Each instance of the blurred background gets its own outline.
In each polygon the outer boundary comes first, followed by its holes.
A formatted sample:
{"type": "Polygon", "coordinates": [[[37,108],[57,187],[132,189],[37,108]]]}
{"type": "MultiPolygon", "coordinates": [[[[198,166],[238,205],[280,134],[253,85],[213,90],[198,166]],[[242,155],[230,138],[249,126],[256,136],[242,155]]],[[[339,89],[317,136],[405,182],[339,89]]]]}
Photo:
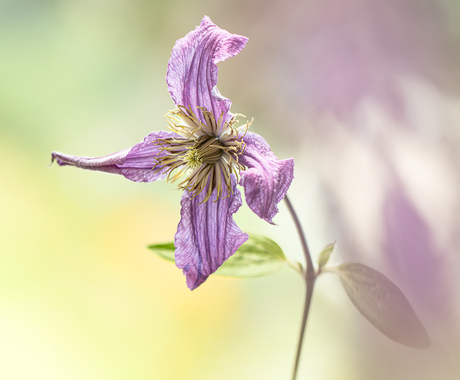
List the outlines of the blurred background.
{"type": "MultiPolygon", "coordinates": [[[[268,277],[248,280],[211,279],[191,293],[180,270],[149,253],[146,244],[172,241],[179,218],[180,193],[166,183],[138,184],[113,175],[48,166],[52,150],[78,155],[101,156],[130,147],[152,131],[167,127],[163,115],[174,106],[165,84],[166,67],[174,42],[196,27],[206,13],[221,28],[249,37],[249,43],[238,56],[220,64],[219,91],[233,101],[232,111],[256,118],[251,130],[263,135],[279,158],[295,157],[295,178],[289,193],[302,221],[315,259],[323,246],[337,239],[339,250],[333,261],[358,260],[383,272],[403,290],[429,331],[433,345],[427,350],[412,350],[386,339],[356,312],[333,275],[321,276],[316,287],[298,379],[457,379],[460,375],[460,251],[460,2],[453,0],[301,0],[274,1],[172,0],[0,0],[0,378],[5,380],[237,379],[286,379],[290,377],[301,316],[303,289],[301,278],[289,269],[268,277]]],[[[300,245],[286,209],[282,203],[273,227],[260,220],[244,205],[234,217],[242,230],[272,237],[292,260],[302,260],[300,245]]]]}

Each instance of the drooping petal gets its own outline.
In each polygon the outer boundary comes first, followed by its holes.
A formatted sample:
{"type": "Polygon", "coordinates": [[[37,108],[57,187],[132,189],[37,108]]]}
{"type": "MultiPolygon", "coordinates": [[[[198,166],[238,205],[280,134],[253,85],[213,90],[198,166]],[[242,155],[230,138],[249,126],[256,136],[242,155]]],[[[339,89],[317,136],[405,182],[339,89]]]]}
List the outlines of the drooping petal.
{"type": "Polygon", "coordinates": [[[69,155],[58,152],[52,152],[52,162],[56,161],[61,166],[72,166],[84,169],[105,172],[122,175],[122,169],[118,165],[123,163],[125,161],[126,157],[130,150],[130,148],[102,157],[84,157],[69,155]]]}
{"type": "Polygon", "coordinates": [[[217,201],[213,201],[216,196],[216,189],[208,202],[201,203],[205,197],[206,191],[192,199],[192,195],[188,191],[184,191],[181,202],[181,218],[175,238],[175,255],[176,265],[181,268],[186,276],[187,286],[192,290],[201,284],[226,260],[248,239],[248,235],[240,230],[234,221],[232,216],[242,204],[241,194],[236,187],[236,179],[232,178],[233,193],[225,198],[221,198],[217,201]]]}
{"type": "Polygon", "coordinates": [[[278,210],[277,204],[283,199],[294,177],[293,175],[294,165],[293,159],[280,160],[273,154],[264,138],[257,134],[248,132],[243,139],[246,145],[244,154],[239,157],[239,162],[249,168],[241,172],[241,178],[240,183],[244,188],[246,202],[253,212],[266,221],[273,224],[272,218],[277,214],[278,210]]]}
{"type": "Polygon", "coordinates": [[[233,34],[216,26],[206,15],[199,26],[181,39],[177,40],[172,52],[168,65],[167,75],[166,79],[171,96],[176,105],[188,107],[205,122],[202,113],[196,107],[205,107],[208,111],[212,111],[216,120],[224,113],[224,121],[228,120],[231,101],[220,95],[216,87],[217,83],[218,69],[216,64],[238,54],[244,47],[248,39],[242,36],[233,34]]]}
{"type": "Polygon", "coordinates": [[[61,166],[72,166],[88,170],[101,171],[125,176],[126,178],[136,182],[152,182],[165,177],[162,168],[156,164],[156,159],[167,154],[161,150],[161,146],[153,143],[160,139],[164,139],[177,136],[174,132],[168,132],[160,131],[158,132],[153,132],[145,138],[143,142],[137,144],[133,147],[125,150],[102,157],[92,158],[94,157],[84,157],[68,155],[57,152],[52,152],[52,161],[56,161],[61,166]]]}

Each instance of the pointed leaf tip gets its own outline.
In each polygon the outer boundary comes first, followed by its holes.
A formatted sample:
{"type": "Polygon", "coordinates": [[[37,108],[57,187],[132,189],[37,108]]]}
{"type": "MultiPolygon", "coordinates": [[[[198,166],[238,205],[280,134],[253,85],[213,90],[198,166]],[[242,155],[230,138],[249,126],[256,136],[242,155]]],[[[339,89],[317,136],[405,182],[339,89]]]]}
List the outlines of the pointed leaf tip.
{"type": "Polygon", "coordinates": [[[401,344],[415,348],[427,348],[430,344],[430,339],[422,323],[418,317],[407,299],[398,287],[383,274],[371,268],[359,263],[353,262],[348,262],[334,268],[333,272],[337,274],[343,287],[353,304],[364,317],[375,327],[387,337],[401,344]]]}
{"type": "Polygon", "coordinates": [[[169,242],[171,243],[152,244],[148,246],[148,249],[152,250],[156,255],[167,261],[171,262],[175,262],[175,247],[173,242],[169,242]]]}
{"type": "Polygon", "coordinates": [[[331,256],[335,253],[337,246],[336,241],[325,246],[320,254],[318,259],[318,263],[319,269],[320,269],[325,266],[328,262],[331,256]]]}

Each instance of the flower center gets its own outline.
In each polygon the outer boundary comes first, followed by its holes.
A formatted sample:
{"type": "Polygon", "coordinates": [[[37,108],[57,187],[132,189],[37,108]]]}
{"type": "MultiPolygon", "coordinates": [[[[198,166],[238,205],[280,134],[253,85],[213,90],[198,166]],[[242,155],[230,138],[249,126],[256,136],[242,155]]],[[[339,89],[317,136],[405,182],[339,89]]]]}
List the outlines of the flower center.
{"type": "Polygon", "coordinates": [[[180,156],[184,162],[188,163],[192,169],[194,169],[199,166],[202,165],[203,161],[203,156],[199,151],[199,150],[195,148],[191,148],[182,156],[180,156]]]}
{"type": "Polygon", "coordinates": [[[202,203],[207,202],[216,188],[216,200],[228,196],[232,193],[231,174],[235,174],[238,178],[240,171],[246,168],[238,162],[238,156],[244,152],[245,146],[243,138],[252,120],[243,126],[235,128],[236,114],[227,122],[223,122],[223,115],[216,121],[214,115],[202,107],[198,107],[203,116],[201,120],[190,109],[178,105],[178,109],[168,112],[165,116],[172,131],[176,133],[177,137],[165,139],[158,139],[155,143],[161,145],[160,152],[156,159],[157,163],[153,169],[167,173],[167,182],[173,182],[186,174],[186,179],[179,183],[179,188],[191,192],[193,199],[205,190],[206,194],[202,203]]]}

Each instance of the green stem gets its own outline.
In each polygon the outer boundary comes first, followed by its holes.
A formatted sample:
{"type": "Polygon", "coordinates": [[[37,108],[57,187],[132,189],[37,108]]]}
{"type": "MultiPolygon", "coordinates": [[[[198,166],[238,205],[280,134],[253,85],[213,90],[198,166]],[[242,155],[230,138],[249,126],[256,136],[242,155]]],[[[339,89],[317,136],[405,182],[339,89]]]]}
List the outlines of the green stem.
{"type": "Polygon", "coordinates": [[[293,207],[287,195],[285,197],[286,203],[292,217],[301,241],[306,263],[306,267],[303,272],[303,276],[306,286],[305,301],[300,333],[297,347],[294,367],[292,375],[292,380],[296,380],[300,358],[301,351],[306,328],[306,325],[309,313],[313,291],[317,274],[316,274],[303,230],[301,224],[293,207]]]}

